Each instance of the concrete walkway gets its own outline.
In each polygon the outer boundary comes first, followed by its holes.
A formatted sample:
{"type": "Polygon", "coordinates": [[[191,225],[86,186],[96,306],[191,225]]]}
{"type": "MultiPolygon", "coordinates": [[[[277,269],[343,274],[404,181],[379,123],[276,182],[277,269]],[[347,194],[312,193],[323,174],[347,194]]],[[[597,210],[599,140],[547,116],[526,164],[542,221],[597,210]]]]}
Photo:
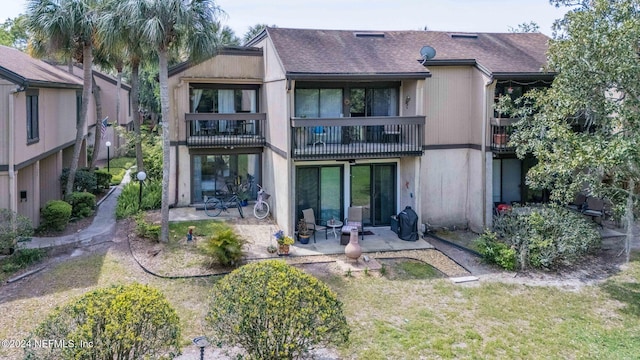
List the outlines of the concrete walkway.
{"type": "Polygon", "coordinates": [[[115,211],[118,198],[123,188],[130,180],[130,174],[128,170],[120,185],[112,187],[108,194],[97,204],[96,214],[91,225],[75,234],[57,237],[33,237],[29,241],[19,242],[17,248],[22,249],[47,248],[71,245],[84,246],[112,240],[115,230],[116,222],[115,211]]]}

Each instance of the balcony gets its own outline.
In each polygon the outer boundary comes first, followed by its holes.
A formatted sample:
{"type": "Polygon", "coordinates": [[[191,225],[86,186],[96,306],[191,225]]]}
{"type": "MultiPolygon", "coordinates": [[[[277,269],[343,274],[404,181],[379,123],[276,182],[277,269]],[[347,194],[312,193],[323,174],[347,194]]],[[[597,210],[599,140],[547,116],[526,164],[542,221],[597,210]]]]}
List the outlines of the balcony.
{"type": "Polygon", "coordinates": [[[363,117],[341,118],[292,118],[291,122],[292,140],[291,154],[294,159],[304,159],[375,158],[402,156],[422,156],[423,135],[425,122],[425,116],[409,116],[407,117],[363,117]]]}
{"type": "Polygon", "coordinates": [[[490,142],[492,151],[498,153],[511,153],[515,152],[515,147],[511,147],[507,145],[513,132],[513,124],[517,122],[520,118],[491,118],[491,138],[490,142]]]}
{"type": "Polygon", "coordinates": [[[265,126],[266,114],[262,113],[236,113],[230,114],[208,113],[185,113],[186,124],[187,144],[190,147],[246,147],[265,146],[264,130],[265,126]]]}

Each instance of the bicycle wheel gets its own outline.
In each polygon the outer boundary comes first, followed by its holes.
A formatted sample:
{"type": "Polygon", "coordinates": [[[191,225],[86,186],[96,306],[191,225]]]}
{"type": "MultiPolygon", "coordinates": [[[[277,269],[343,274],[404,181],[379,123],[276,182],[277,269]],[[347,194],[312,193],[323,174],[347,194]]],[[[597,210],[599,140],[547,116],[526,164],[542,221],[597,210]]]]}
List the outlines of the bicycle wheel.
{"type": "Polygon", "coordinates": [[[243,212],[242,207],[239,201],[236,202],[239,213],[241,218],[244,218],[244,216],[243,212]]]}
{"type": "Polygon", "coordinates": [[[218,216],[221,212],[223,207],[221,201],[215,198],[210,198],[212,199],[208,199],[205,203],[205,212],[208,216],[213,217],[214,217],[218,216]]]}
{"type": "Polygon", "coordinates": [[[269,212],[269,205],[265,202],[259,202],[255,204],[254,209],[254,216],[259,219],[262,219],[268,216],[269,212]]]}

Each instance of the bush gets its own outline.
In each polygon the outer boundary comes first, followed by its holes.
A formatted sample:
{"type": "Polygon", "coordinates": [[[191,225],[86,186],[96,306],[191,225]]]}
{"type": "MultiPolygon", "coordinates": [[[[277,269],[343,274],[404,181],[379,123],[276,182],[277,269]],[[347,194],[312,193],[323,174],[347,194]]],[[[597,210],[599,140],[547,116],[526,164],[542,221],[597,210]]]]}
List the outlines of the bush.
{"type": "Polygon", "coordinates": [[[0,270],[6,274],[10,274],[27,267],[31,265],[40,261],[45,255],[45,251],[41,249],[20,249],[15,252],[13,256],[6,258],[2,263],[0,270]]]}
{"type": "Polygon", "coordinates": [[[497,264],[507,270],[512,271],[516,269],[517,263],[515,249],[509,246],[504,242],[498,241],[496,233],[486,230],[476,241],[476,245],[485,262],[497,264]]]}
{"type": "Polygon", "coordinates": [[[71,218],[72,210],[72,206],[67,202],[60,200],[52,200],[46,203],[45,207],[41,210],[42,220],[40,228],[45,229],[50,229],[56,231],[63,231],[71,218]]]}
{"type": "Polygon", "coordinates": [[[72,207],[72,217],[77,218],[84,218],[89,216],[93,214],[96,206],[96,195],[86,192],[74,192],[65,199],[72,207]]]}
{"type": "MultiPolygon", "coordinates": [[[[74,191],[85,192],[94,192],[97,187],[97,178],[94,172],[87,168],[77,168],[74,184],[74,191]]],[[[70,169],[65,167],[62,172],[60,179],[61,187],[64,195],[64,191],[65,191],[70,169]]]]}
{"type": "Polygon", "coordinates": [[[150,210],[159,209],[161,205],[161,194],[162,190],[160,181],[145,181],[143,187],[143,196],[141,205],[138,204],[140,187],[138,181],[132,181],[125,186],[117,200],[116,213],[116,218],[119,219],[125,218],[134,214],[141,210],[150,210]]]}
{"type": "Polygon", "coordinates": [[[17,240],[21,237],[28,237],[32,236],[34,231],[32,223],[30,219],[22,215],[20,215],[8,209],[0,209],[0,253],[4,252],[14,247],[17,240]]]}
{"type": "Polygon", "coordinates": [[[331,342],[347,342],[350,331],[343,312],[343,306],[334,293],[322,282],[298,269],[276,260],[267,260],[246,265],[232,272],[214,286],[208,313],[206,320],[214,332],[213,338],[229,344],[243,347],[252,359],[291,359],[303,356],[316,345],[325,346],[331,342]]]}
{"type": "Polygon", "coordinates": [[[211,258],[211,265],[216,262],[223,266],[237,266],[244,255],[243,247],[245,240],[243,239],[230,228],[226,225],[221,224],[217,224],[215,228],[215,233],[204,242],[201,244],[200,248],[205,254],[211,258]]]}
{"type": "Polygon", "coordinates": [[[514,212],[504,214],[494,219],[494,229],[498,238],[510,248],[515,249],[518,265],[523,269],[528,267],[543,268],[551,268],[563,265],[568,266],[573,265],[589,252],[599,246],[601,238],[593,223],[587,220],[583,216],[556,205],[547,205],[538,207],[532,207],[530,212],[521,214],[514,212]]]}
{"type": "Polygon", "coordinates": [[[97,189],[109,189],[111,182],[112,178],[112,174],[111,174],[105,170],[96,170],[95,172],[97,184],[97,189]]]}
{"type": "Polygon", "coordinates": [[[160,236],[161,230],[161,225],[155,224],[151,224],[146,221],[144,217],[144,213],[138,213],[135,218],[136,226],[136,234],[141,237],[146,238],[153,240],[158,241],[160,236]]]}
{"type": "Polygon", "coordinates": [[[57,309],[51,314],[34,330],[30,334],[27,340],[34,339],[49,339],[64,340],[70,346],[62,347],[25,347],[25,358],[50,359],[123,359],[172,358],[180,354],[180,336],[179,319],[175,311],[160,292],[146,285],[132,284],[109,287],[89,292],[77,300],[57,309]]]}

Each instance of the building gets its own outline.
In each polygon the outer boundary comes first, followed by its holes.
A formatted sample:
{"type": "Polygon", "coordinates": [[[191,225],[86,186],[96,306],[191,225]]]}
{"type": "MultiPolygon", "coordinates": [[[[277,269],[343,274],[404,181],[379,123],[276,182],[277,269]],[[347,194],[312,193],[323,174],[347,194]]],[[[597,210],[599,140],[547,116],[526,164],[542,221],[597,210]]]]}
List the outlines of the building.
{"type": "MultiPolygon", "coordinates": [[[[39,224],[40,210],[48,200],[61,199],[61,190],[59,179],[63,168],[71,165],[82,94],[82,82],[76,77],[40,60],[34,59],[16,49],[0,46],[0,136],[0,208],[7,208],[31,219],[35,227],[39,224]]],[[[86,145],[82,145],[80,166],[86,166],[86,145]]]]}
{"type": "Polygon", "coordinates": [[[506,146],[513,120],[494,112],[493,105],[500,93],[515,96],[532,87],[549,85],[554,76],[543,71],[548,38],[540,33],[520,34],[458,33],[423,31],[356,31],[267,28],[244,48],[227,48],[205,62],[180,64],[170,70],[172,171],[171,176],[171,200],[177,207],[197,204],[232,182],[249,180],[262,185],[273,195],[270,200],[273,215],[280,227],[291,233],[302,209],[313,207],[318,219],[343,218],[349,206],[363,206],[365,226],[389,226],[391,216],[410,205],[423,223],[439,226],[461,225],[479,231],[490,224],[495,203],[526,201],[534,197],[526,188],[522,178],[530,162],[516,159],[512,149],[506,146]],[[420,57],[423,45],[435,49],[435,57],[420,57]]]}

